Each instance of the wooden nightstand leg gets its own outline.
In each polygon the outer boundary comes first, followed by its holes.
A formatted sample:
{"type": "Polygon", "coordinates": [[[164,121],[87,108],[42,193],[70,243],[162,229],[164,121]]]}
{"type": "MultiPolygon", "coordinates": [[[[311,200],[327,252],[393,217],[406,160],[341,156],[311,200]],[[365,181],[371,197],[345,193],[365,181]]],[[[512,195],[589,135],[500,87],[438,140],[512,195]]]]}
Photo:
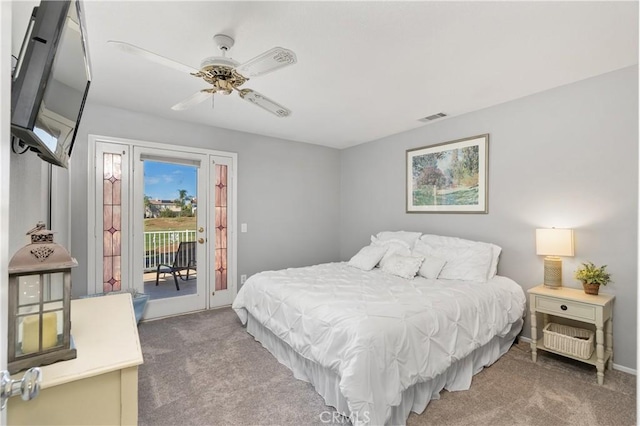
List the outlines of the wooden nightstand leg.
{"type": "Polygon", "coordinates": [[[537,361],[537,324],[536,313],[532,310],[530,315],[531,325],[531,349],[532,361],[535,362],[537,361]]]}
{"type": "Polygon", "coordinates": [[[612,321],[613,321],[612,317],[607,321],[606,328],[606,333],[605,337],[606,351],[609,355],[609,359],[607,363],[607,369],[611,370],[613,367],[613,326],[612,321]]]}
{"type": "Polygon", "coordinates": [[[604,334],[602,325],[598,324],[596,327],[596,345],[597,365],[596,363],[597,371],[597,380],[599,385],[602,385],[604,381],[604,334]]]}

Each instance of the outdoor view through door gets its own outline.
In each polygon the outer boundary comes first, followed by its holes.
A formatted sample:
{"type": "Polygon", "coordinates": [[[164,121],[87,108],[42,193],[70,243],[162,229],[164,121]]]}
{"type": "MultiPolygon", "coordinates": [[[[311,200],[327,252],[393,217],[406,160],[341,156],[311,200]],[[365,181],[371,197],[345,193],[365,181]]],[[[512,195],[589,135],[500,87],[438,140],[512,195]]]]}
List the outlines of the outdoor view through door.
{"type": "Polygon", "coordinates": [[[143,238],[144,260],[144,293],[149,294],[151,300],[196,294],[198,281],[196,250],[197,218],[198,210],[197,177],[198,167],[190,165],[144,160],[144,234],[143,238]]]}

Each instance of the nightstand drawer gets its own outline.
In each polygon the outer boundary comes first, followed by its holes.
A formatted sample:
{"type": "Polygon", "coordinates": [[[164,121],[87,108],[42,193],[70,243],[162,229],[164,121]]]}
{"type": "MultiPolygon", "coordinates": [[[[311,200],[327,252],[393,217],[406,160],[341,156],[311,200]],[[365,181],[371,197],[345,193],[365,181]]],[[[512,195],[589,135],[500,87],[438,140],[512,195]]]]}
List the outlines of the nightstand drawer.
{"type": "Polygon", "coordinates": [[[562,300],[540,296],[536,296],[536,309],[542,311],[552,314],[557,314],[561,316],[567,316],[578,319],[582,319],[590,321],[595,321],[596,317],[596,307],[591,305],[587,305],[567,300],[562,300]]]}

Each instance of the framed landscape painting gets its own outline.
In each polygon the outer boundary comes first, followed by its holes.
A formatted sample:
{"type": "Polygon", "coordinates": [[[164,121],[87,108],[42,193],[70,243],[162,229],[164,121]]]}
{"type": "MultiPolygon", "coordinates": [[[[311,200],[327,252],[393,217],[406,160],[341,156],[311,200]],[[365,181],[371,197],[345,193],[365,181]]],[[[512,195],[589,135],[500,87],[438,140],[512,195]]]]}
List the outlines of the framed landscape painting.
{"type": "Polygon", "coordinates": [[[407,213],[488,213],[488,151],[489,135],[485,134],[429,146],[407,150],[406,160],[407,164],[406,191],[407,213]]]}

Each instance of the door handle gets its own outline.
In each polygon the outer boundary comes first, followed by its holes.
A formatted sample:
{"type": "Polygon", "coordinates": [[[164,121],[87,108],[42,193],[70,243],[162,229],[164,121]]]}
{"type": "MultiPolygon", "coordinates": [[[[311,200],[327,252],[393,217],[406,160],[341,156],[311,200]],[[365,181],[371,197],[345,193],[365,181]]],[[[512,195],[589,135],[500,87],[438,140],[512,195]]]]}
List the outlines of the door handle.
{"type": "Polygon", "coordinates": [[[1,403],[0,410],[3,410],[6,406],[8,398],[12,396],[20,395],[25,402],[36,397],[39,393],[41,383],[42,373],[40,368],[35,367],[27,370],[21,380],[12,380],[10,377],[9,372],[5,370],[0,373],[0,397],[1,403]]]}
{"type": "Polygon", "coordinates": [[[205,242],[204,238],[199,238],[198,241],[198,243],[203,244],[205,242]]]}
{"type": "Polygon", "coordinates": [[[203,231],[204,233],[204,228],[203,227],[199,227],[198,232],[202,233],[203,231]]]}

